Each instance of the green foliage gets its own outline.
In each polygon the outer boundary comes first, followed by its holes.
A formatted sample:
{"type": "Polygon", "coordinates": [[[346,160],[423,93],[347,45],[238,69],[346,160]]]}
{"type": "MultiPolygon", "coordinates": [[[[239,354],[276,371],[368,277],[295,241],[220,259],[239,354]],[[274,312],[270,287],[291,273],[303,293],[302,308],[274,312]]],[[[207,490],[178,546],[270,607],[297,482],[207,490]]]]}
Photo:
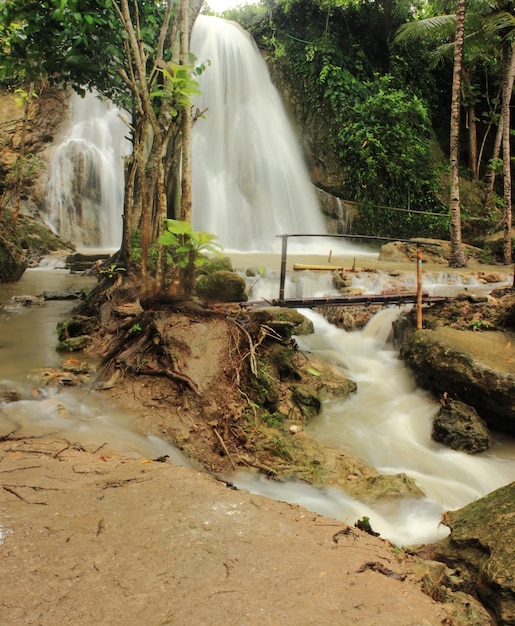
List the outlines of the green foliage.
{"type": "MultiPolygon", "coordinates": [[[[1,52],[0,81],[17,84],[42,78],[54,83],[68,83],[79,93],[95,88],[119,105],[132,111],[134,100],[133,93],[122,77],[126,61],[125,41],[126,36],[112,0],[45,0],[38,2],[31,0],[12,0],[0,3],[0,48],[1,52]]],[[[164,7],[159,3],[137,0],[137,5],[140,33],[148,52],[152,51],[158,38],[164,7]]],[[[148,54],[147,60],[149,72],[152,66],[152,54],[148,54]]]]}
{"type": "Polygon", "coordinates": [[[126,268],[118,266],[115,264],[110,264],[112,265],[106,267],[102,267],[99,271],[99,274],[106,276],[110,279],[114,278],[119,274],[126,271],[126,268]]]}
{"type": "Polygon", "coordinates": [[[197,66],[191,65],[180,65],[170,61],[158,68],[165,78],[160,85],[157,83],[150,95],[155,98],[169,98],[173,104],[171,110],[174,117],[178,116],[179,110],[183,107],[192,107],[192,97],[202,95],[198,88],[198,83],[193,76],[199,76],[205,69],[205,63],[197,66]]]}
{"type": "MultiPolygon", "coordinates": [[[[358,201],[362,214],[359,221],[353,223],[353,231],[386,236],[445,235],[449,232],[446,220],[409,213],[396,213],[378,208],[387,206],[421,211],[448,212],[437,198],[439,161],[435,159],[432,107],[438,103],[439,93],[429,67],[430,48],[423,40],[393,44],[393,33],[409,16],[401,3],[363,3],[351,0],[287,0],[277,3],[265,0],[269,10],[265,18],[249,20],[243,15],[240,19],[265,49],[281,73],[290,78],[299,117],[322,119],[321,127],[328,125],[328,132],[317,130],[316,141],[327,141],[327,147],[338,160],[339,169],[342,173],[343,185],[330,191],[350,200],[358,201]]],[[[413,4],[410,11],[418,11],[418,4],[413,4]]]]}
{"type": "Polygon", "coordinates": [[[210,261],[202,255],[207,252],[216,254],[220,254],[221,246],[213,241],[218,237],[208,233],[193,230],[192,226],[189,222],[170,219],[166,219],[166,229],[162,235],[158,238],[158,243],[169,247],[169,254],[174,265],[183,269],[187,267],[192,261],[195,266],[199,266],[210,261]]]}
{"type": "Polygon", "coordinates": [[[471,330],[476,332],[478,331],[491,329],[491,324],[487,321],[480,319],[476,319],[478,320],[471,320],[468,325],[470,329],[471,330]]]}

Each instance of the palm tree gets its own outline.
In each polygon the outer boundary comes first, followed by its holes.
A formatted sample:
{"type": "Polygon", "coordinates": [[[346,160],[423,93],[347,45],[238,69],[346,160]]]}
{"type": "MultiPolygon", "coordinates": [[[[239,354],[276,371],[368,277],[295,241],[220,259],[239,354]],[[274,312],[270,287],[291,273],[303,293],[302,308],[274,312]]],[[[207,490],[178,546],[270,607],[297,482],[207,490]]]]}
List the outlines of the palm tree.
{"type": "MultiPolygon", "coordinates": [[[[497,161],[502,146],[503,152],[504,201],[504,262],[510,265],[512,256],[511,232],[512,216],[511,186],[510,123],[510,106],[515,74],[515,59],[513,43],[515,39],[515,18],[513,14],[515,7],[515,0],[497,0],[493,3],[480,0],[475,5],[475,13],[467,13],[468,32],[464,40],[464,44],[469,52],[469,57],[473,59],[483,56],[488,49],[496,51],[500,48],[502,53],[501,88],[501,112],[492,157],[493,162],[497,161]]],[[[399,31],[396,37],[397,40],[424,36],[433,31],[441,35],[449,32],[449,26],[456,18],[452,15],[443,15],[405,24],[399,31]]],[[[488,187],[485,203],[485,211],[489,208],[493,194],[495,179],[495,171],[491,168],[487,174],[488,187]]],[[[439,59],[449,53],[450,44],[443,44],[434,52],[434,58],[439,59]]],[[[469,132],[474,133],[473,119],[469,132]]],[[[467,72],[462,72],[462,79],[467,77],[467,72]]],[[[470,111],[469,119],[473,117],[473,110],[470,111]]]]}
{"type": "Polygon", "coordinates": [[[465,21],[466,0],[458,0],[457,5],[454,52],[453,80],[452,89],[450,135],[450,253],[449,266],[454,267],[466,267],[466,261],[463,250],[461,231],[461,216],[459,174],[459,138],[461,83],[465,21]]]}
{"type": "Polygon", "coordinates": [[[501,89],[502,93],[501,114],[499,123],[502,140],[503,168],[503,197],[504,201],[503,224],[504,236],[503,255],[505,264],[512,264],[512,210],[510,127],[511,122],[510,107],[515,76],[515,17],[511,14],[515,7],[510,0],[498,0],[496,5],[499,10],[485,19],[485,31],[491,36],[500,38],[502,47],[502,74],[501,89]]]}
{"type": "MultiPolygon", "coordinates": [[[[459,152],[461,89],[463,72],[463,54],[465,30],[465,18],[466,0],[458,0],[456,16],[447,15],[428,18],[415,22],[407,23],[400,28],[395,38],[398,41],[411,38],[420,38],[428,33],[436,31],[449,33],[450,26],[454,24],[454,42],[453,46],[454,56],[451,109],[450,130],[450,252],[449,266],[454,267],[466,267],[466,260],[464,255],[461,231],[461,214],[459,176],[459,152]]],[[[435,56],[441,57],[443,48],[449,49],[449,45],[440,46],[435,56]]]]}

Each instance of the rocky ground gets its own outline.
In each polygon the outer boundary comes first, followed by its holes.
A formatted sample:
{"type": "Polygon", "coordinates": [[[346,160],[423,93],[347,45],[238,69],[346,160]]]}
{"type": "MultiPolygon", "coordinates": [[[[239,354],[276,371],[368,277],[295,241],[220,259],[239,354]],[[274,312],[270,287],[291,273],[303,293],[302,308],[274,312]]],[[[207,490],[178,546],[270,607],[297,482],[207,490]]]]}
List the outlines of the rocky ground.
{"type": "Polygon", "coordinates": [[[0,443],[0,499],[2,514],[2,599],[0,603],[0,622],[7,625],[150,625],[294,625],[434,626],[438,624],[491,624],[486,612],[465,597],[453,604],[435,602],[421,590],[434,577],[442,576],[431,565],[364,531],[309,512],[302,508],[232,489],[208,474],[157,461],[124,458],[104,449],[97,451],[77,450],[62,440],[19,440],[10,438],[0,443]]]}

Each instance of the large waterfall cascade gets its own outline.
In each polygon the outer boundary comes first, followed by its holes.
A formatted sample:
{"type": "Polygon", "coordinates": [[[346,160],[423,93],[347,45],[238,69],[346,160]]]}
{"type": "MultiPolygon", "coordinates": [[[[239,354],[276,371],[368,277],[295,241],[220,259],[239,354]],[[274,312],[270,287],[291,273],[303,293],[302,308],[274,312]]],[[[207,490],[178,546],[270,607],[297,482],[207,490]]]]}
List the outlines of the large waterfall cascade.
{"type": "Polygon", "coordinates": [[[65,239],[71,241],[78,247],[112,249],[117,249],[121,243],[124,181],[124,157],[131,152],[131,144],[127,138],[128,128],[119,109],[102,100],[96,94],[88,94],[84,99],[73,93],[70,102],[70,120],[68,130],[53,152],[46,186],[45,203],[48,224],[65,239]]]}
{"type": "Polygon", "coordinates": [[[199,81],[202,95],[195,104],[206,114],[193,125],[193,220],[195,228],[217,234],[224,248],[240,250],[265,250],[278,249],[277,235],[296,233],[326,233],[325,226],[300,148],[278,93],[270,79],[267,67],[251,37],[236,23],[218,18],[199,16],[192,31],[191,48],[199,62],[209,62],[199,81]]]}
{"type": "MultiPolygon", "coordinates": [[[[298,142],[277,91],[270,79],[266,65],[250,35],[235,23],[220,18],[198,16],[193,29],[190,48],[200,62],[206,62],[206,69],[199,79],[202,96],[194,104],[206,114],[195,122],[192,135],[193,167],[193,224],[195,229],[215,234],[226,250],[253,251],[278,251],[280,246],[277,235],[302,233],[323,234],[326,230],[316,195],[298,142]]],[[[85,247],[118,247],[121,241],[123,198],[123,156],[129,153],[128,130],[117,109],[92,93],[83,98],[72,96],[69,128],[62,140],[55,148],[47,184],[46,209],[50,225],[63,237],[85,247]]],[[[326,254],[326,248],[336,246],[322,239],[315,242],[326,254]]],[[[306,239],[300,237],[292,246],[305,249],[306,239]]]]}

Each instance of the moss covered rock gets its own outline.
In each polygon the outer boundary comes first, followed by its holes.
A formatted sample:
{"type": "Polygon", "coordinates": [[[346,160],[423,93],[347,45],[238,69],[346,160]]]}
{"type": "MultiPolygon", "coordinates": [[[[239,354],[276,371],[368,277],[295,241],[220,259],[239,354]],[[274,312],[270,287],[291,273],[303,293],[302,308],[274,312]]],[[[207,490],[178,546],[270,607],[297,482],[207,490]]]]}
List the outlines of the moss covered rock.
{"type": "Polygon", "coordinates": [[[483,333],[456,330],[451,328],[439,328],[435,330],[425,330],[417,331],[401,346],[401,355],[411,368],[419,385],[430,390],[437,395],[459,400],[474,408],[489,427],[512,434],[515,434],[515,376],[512,363],[514,344],[512,334],[491,332],[483,333]]]}
{"type": "Polygon", "coordinates": [[[434,545],[434,558],[457,570],[462,574],[454,580],[455,590],[476,594],[489,609],[493,611],[500,624],[515,625],[515,481],[458,510],[446,514],[441,522],[452,530],[448,537],[434,545]]]}
{"type": "Polygon", "coordinates": [[[225,270],[217,270],[212,273],[200,276],[196,282],[196,291],[199,296],[211,302],[243,302],[247,301],[246,287],[245,280],[240,276],[233,272],[225,270]]]}

